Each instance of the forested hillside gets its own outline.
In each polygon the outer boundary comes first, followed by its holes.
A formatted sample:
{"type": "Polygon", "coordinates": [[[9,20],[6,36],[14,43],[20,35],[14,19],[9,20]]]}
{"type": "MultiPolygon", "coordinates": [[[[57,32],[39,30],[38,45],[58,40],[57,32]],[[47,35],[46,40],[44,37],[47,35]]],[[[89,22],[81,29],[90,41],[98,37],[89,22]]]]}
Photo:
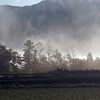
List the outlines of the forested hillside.
{"type": "Polygon", "coordinates": [[[10,73],[17,74],[23,74],[25,73],[30,74],[35,73],[48,72],[55,71],[59,69],[60,70],[69,70],[67,71],[76,70],[100,70],[100,58],[98,58],[98,57],[94,60],[91,53],[89,53],[87,54],[87,58],[85,59],[76,58],[74,55],[67,52],[64,53],[59,51],[58,49],[54,48],[52,44],[48,41],[45,43],[40,43],[42,42],[35,43],[30,40],[28,40],[24,43],[23,47],[23,51],[24,53],[20,55],[18,52],[8,48],[1,44],[0,45],[0,74],[6,74],[10,73]]]}

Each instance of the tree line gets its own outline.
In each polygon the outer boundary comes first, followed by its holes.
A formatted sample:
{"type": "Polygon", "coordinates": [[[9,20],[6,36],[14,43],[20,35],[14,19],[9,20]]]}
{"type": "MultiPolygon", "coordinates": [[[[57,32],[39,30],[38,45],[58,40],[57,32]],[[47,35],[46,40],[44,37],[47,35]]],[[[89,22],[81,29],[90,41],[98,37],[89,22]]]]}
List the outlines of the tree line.
{"type": "Polygon", "coordinates": [[[73,57],[72,56],[70,53],[65,53],[65,54],[61,52],[57,49],[55,49],[49,41],[45,43],[40,43],[42,42],[35,43],[30,40],[28,40],[24,43],[24,47],[23,49],[24,53],[23,56],[18,53],[18,52],[11,49],[9,49],[5,46],[1,44],[0,45],[0,74],[7,74],[11,73],[13,74],[26,73],[30,73],[47,72],[61,70],[100,70],[100,58],[98,58],[98,57],[94,60],[91,53],[89,52],[87,55],[87,59],[81,59],[73,57]]]}

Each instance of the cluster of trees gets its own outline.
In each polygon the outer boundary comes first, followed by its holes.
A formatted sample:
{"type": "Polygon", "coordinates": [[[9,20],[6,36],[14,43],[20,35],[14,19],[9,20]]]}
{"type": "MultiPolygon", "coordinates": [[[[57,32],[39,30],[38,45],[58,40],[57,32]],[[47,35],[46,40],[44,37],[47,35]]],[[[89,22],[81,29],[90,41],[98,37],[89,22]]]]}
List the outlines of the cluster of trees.
{"type": "Polygon", "coordinates": [[[100,70],[100,58],[97,57],[94,61],[91,53],[88,53],[87,58],[88,59],[81,59],[72,57],[70,53],[63,54],[57,49],[53,48],[52,44],[49,41],[46,43],[45,44],[40,42],[34,44],[31,40],[27,40],[24,44],[24,50],[23,48],[24,53],[22,57],[18,52],[14,51],[11,49],[6,48],[4,45],[0,44],[0,74],[4,74],[11,73],[15,74],[18,73],[29,73],[42,72],[46,72],[58,70],[58,69],[63,70],[98,70],[96,69],[100,70]]]}

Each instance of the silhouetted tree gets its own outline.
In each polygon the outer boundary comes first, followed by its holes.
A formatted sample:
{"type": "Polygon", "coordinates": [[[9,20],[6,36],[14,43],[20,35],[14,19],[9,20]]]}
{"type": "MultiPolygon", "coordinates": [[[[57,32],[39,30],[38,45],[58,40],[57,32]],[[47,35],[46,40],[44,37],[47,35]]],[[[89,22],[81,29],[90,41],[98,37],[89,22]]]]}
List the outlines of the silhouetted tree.
{"type": "Polygon", "coordinates": [[[50,41],[47,41],[45,44],[45,48],[44,46],[45,50],[45,54],[46,52],[48,62],[51,63],[52,58],[54,50],[54,49],[50,41]]]}
{"type": "Polygon", "coordinates": [[[10,71],[15,74],[18,73],[20,73],[20,71],[22,64],[22,58],[18,53],[18,52],[12,50],[12,49],[8,50],[10,51],[11,55],[10,67],[10,71]]]}
{"type": "Polygon", "coordinates": [[[10,64],[11,58],[11,54],[8,48],[7,50],[6,47],[0,44],[0,73],[5,74],[10,73],[10,64]]]}
{"type": "Polygon", "coordinates": [[[91,53],[89,52],[87,56],[87,62],[89,63],[93,63],[93,58],[91,53]]]}
{"type": "Polygon", "coordinates": [[[68,67],[68,69],[69,71],[72,63],[72,58],[69,52],[67,55],[68,67]]]}
{"type": "Polygon", "coordinates": [[[40,61],[40,71],[43,72],[49,71],[48,63],[46,55],[42,55],[40,61]]]}
{"type": "Polygon", "coordinates": [[[39,70],[39,66],[40,68],[39,63],[39,59],[37,58],[37,54],[38,52],[35,48],[33,51],[32,57],[33,56],[32,64],[31,67],[31,71],[34,72],[38,72],[39,70]]]}
{"type": "Polygon", "coordinates": [[[93,69],[94,65],[93,61],[94,63],[94,61],[91,53],[89,52],[87,56],[86,68],[89,69],[93,69]]]}
{"type": "Polygon", "coordinates": [[[40,60],[42,56],[43,54],[44,56],[44,47],[43,43],[39,42],[35,44],[35,48],[37,51],[37,57],[40,63],[40,60]]]}
{"type": "Polygon", "coordinates": [[[24,58],[25,66],[24,65],[25,69],[25,72],[28,72],[28,74],[31,70],[32,66],[33,56],[34,44],[31,40],[27,40],[25,44],[24,42],[24,56],[23,54],[24,58]]]}
{"type": "Polygon", "coordinates": [[[56,49],[53,54],[53,57],[58,68],[62,68],[63,59],[62,58],[62,54],[57,50],[59,49],[56,49]]]}
{"type": "Polygon", "coordinates": [[[95,61],[94,62],[94,67],[96,70],[100,70],[100,58],[96,57],[95,61]]]}

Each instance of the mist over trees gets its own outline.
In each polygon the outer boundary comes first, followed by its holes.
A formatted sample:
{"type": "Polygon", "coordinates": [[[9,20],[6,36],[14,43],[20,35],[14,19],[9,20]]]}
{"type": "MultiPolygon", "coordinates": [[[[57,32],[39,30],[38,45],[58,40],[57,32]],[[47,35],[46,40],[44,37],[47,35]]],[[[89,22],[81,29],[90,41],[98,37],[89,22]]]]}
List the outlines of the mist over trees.
{"type": "Polygon", "coordinates": [[[54,48],[50,41],[48,41],[45,43],[40,43],[42,42],[35,43],[30,40],[28,40],[24,43],[23,50],[23,56],[21,55],[17,52],[11,49],[9,49],[5,46],[1,44],[0,45],[0,74],[6,74],[13,73],[11,74],[28,73],[46,72],[61,70],[63,71],[66,70],[96,70],[100,70],[100,58],[98,58],[98,57],[94,60],[91,53],[89,52],[86,59],[82,59],[73,57],[73,55],[67,52],[65,53],[60,52],[57,48],[54,48]]]}

